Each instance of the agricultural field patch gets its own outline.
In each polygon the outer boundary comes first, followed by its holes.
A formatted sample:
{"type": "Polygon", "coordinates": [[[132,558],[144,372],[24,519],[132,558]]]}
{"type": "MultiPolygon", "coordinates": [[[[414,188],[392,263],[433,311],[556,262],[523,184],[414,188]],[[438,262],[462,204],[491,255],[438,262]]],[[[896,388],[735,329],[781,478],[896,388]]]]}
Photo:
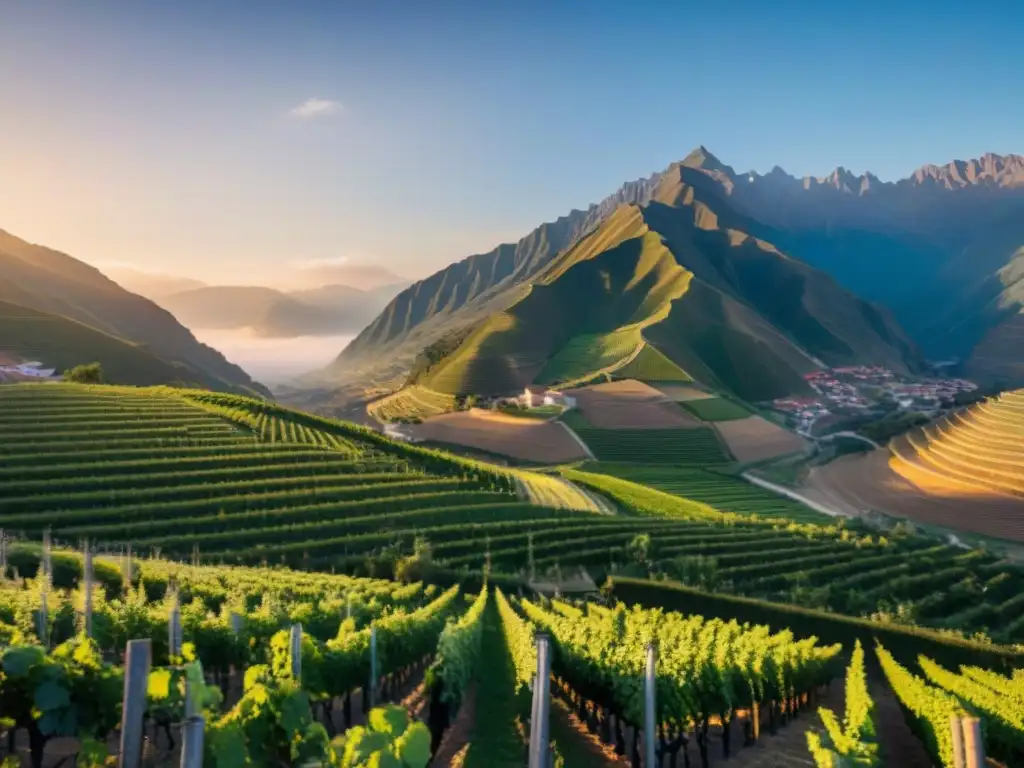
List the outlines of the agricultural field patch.
{"type": "Polygon", "coordinates": [[[412,385],[368,404],[367,411],[371,416],[383,422],[404,421],[427,418],[452,411],[455,407],[455,396],[434,391],[422,386],[412,385]]]}
{"type": "Polygon", "coordinates": [[[813,468],[805,483],[824,502],[855,513],[864,513],[877,510],[896,517],[1018,542],[1024,541],[1024,501],[1004,495],[946,481],[941,476],[928,474],[921,470],[919,475],[914,474],[916,464],[908,463],[899,474],[892,469],[891,460],[886,451],[874,451],[868,454],[844,456],[822,467],[813,468]]]}
{"type": "Polygon", "coordinates": [[[714,427],[738,462],[753,462],[803,451],[808,447],[807,441],[800,436],[759,416],[748,416],[747,418],[715,422],[714,427]]]}
{"type": "Polygon", "coordinates": [[[602,429],[671,429],[700,426],[700,422],[667,398],[656,389],[644,383],[633,380],[622,380],[569,390],[565,394],[576,398],[578,408],[588,425],[602,429]]]}
{"type": "Polygon", "coordinates": [[[654,385],[656,389],[666,396],[669,399],[676,402],[684,402],[705,399],[714,399],[716,396],[697,387],[691,385],[663,383],[659,382],[654,385]]]}
{"type": "Polygon", "coordinates": [[[518,417],[490,411],[474,410],[440,415],[409,427],[410,433],[417,438],[437,442],[461,445],[493,453],[541,463],[563,463],[586,458],[585,451],[559,423],[518,417]]]}
{"type": "Polygon", "coordinates": [[[934,423],[912,431],[890,442],[891,468],[925,491],[941,494],[953,491],[977,494],[1000,494],[1024,500],[1024,391],[1006,393],[945,417],[934,423]]]}
{"type": "Polygon", "coordinates": [[[797,502],[778,495],[735,476],[701,469],[608,462],[587,462],[579,468],[587,472],[613,476],[706,504],[721,511],[762,517],[821,523],[828,522],[827,517],[797,502]]]}
{"type": "Polygon", "coordinates": [[[579,413],[574,410],[563,415],[563,420],[587,445],[598,460],[691,466],[720,465],[730,461],[716,432],[708,427],[660,428],[643,429],[635,428],[623,429],[599,428],[591,424],[579,413]]]}
{"type": "Polygon", "coordinates": [[[680,402],[684,408],[702,421],[712,422],[727,421],[748,418],[751,414],[748,409],[728,399],[717,397],[686,400],[680,402]]]}

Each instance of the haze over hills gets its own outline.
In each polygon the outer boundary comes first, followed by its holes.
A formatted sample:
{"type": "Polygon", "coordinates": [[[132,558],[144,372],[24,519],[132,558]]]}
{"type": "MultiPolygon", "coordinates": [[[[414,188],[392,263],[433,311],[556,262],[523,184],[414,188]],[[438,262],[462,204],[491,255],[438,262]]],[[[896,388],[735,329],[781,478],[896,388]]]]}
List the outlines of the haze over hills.
{"type": "Polygon", "coordinates": [[[133,267],[121,265],[101,266],[105,275],[128,291],[132,292],[158,302],[163,297],[184,291],[205,287],[206,283],[200,280],[188,277],[141,270],[133,267]]]}
{"type": "Polygon", "coordinates": [[[353,334],[365,327],[398,291],[400,286],[387,286],[371,290],[362,290],[346,285],[325,285],[318,288],[287,292],[261,286],[206,286],[165,296],[157,301],[187,327],[198,329],[251,329],[256,336],[267,338],[353,334]]]}
{"type": "Polygon", "coordinates": [[[217,389],[269,393],[240,368],[227,361],[221,353],[199,342],[172,315],[149,300],[125,290],[96,269],[65,254],[27,242],[0,229],[0,301],[4,302],[5,322],[0,325],[0,350],[11,350],[59,367],[98,361],[108,366],[120,365],[111,355],[130,356],[153,369],[141,376],[149,383],[191,382],[217,389]],[[51,349],[52,364],[44,350],[51,349]],[[35,345],[25,342],[36,337],[35,345]],[[35,323],[29,331],[29,319],[35,323]],[[19,307],[32,311],[18,312],[19,307]]]}
{"type": "MultiPolygon", "coordinates": [[[[419,351],[444,337],[458,338],[493,314],[512,307],[530,291],[530,282],[544,282],[543,271],[582,236],[605,224],[621,204],[639,204],[644,225],[660,235],[673,253],[673,237],[681,239],[680,223],[664,209],[699,205],[718,220],[704,230],[698,216],[691,228],[756,239],[780,257],[762,263],[793,264],[784,271],[797,274],[794,258],[833,276],[845,289],[891,309],[896,321],[884,310],[849,297],[836,306],[818,304],[811,315],[834,336],[837,328],[845,346],[839,358],[914,363],[919,357],[898,325],[903,325],[930,356],[965,358],[968,370],[983,376],[1014,374],[1006,339],[1016,339],[1021,302],[1018,273],[1012,260],[1024,242],[1024,157],[987,154],[979,159],[922,168],[906,179],[886,183],[869,173],[855,175],[841,168],[826,177],[797,179],[776,168],[767,174],[738,173],[701,147],[659,174],[629,183],[598,204],[543,225],[516,243],[464,259],[401,292],[318,379],[338,383],[400,380],[419,351]],[[973,352],[984,339],[986,352],[981,361],[973,352]],[[868,318],[872,331],[864,335],[858,326],[868,318]],[[836,318],[861,317],[853,327],[836,318]]],[[[728,248],[709,255],[703,242],[678,260],[705,285],[747,311],[753,310],[798,348],[809,342],[775,326],[792,306],[793,295],[763,290],[757,282],[737,283],[737,274],[750,267],[749,249],[728,248]]],[[[800,277],[810,286],[826,285],[813,268],[800,277]]],[[[841,350],[828,339],[825,348],[841,350]]]]}
{"type": "Polygon", "coordinates": [[[274,288],[264,285],[211,285],[196,279],[119,267],[109,270],[110,277],[132,292],[145,296],[169,311],[183,324],[192,329],[234,330],[247,328],[257,338],[289,338],[301,336],[354,335],[364,328],[409,281],[382,267],[341,262],[295,264],[281,269],[274,288]]]}

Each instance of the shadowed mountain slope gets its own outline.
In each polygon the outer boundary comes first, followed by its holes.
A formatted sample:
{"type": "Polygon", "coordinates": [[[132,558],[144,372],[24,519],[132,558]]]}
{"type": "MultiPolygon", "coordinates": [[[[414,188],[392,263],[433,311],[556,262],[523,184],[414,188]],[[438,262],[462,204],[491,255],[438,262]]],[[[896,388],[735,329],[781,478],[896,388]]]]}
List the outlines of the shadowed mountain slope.
{"type": "Polygon", "coordinates": [[[201,382],[218,389],[270,393],[254,381],[240,368],[228,362],[219,352],[201,343],[169,313],[149,300],[127,291],[106,277],[98,270],[65,254],[26,242],[0,229],[0,300],[50,315],[71,319],[107,335],[127,341],[171,365],[182,366],[187,370],[183,380],[201,382]]]}

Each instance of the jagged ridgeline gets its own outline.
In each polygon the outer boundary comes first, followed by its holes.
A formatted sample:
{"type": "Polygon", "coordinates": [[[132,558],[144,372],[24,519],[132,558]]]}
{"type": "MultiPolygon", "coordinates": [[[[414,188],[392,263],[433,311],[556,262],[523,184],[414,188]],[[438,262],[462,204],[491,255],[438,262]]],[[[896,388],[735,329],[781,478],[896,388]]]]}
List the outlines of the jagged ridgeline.
{"type": "Polygon", "coordinates": [[[870,358],[902,371],[918,362],[913,344],[882,311],[848,293],[823,274],[783,254],[770,243],[748,234],[755,226],[733,213],[719,215],[720,201],[699,189],[701,173],[680,166],[674,178],[667,174],[649,203],[624,205],[539,274],[512,305],[477,324],[459,344],[435,345],[433,351],[442,357],[417,371],[417,383],[435,391],[453,394],[503,394],[533,383],[559,384],[583,382],[604,374],[686,382],[692,377],[751,400],[764,400],[806,389],[802,375],[825,364],[840,365],[870,358]]]}

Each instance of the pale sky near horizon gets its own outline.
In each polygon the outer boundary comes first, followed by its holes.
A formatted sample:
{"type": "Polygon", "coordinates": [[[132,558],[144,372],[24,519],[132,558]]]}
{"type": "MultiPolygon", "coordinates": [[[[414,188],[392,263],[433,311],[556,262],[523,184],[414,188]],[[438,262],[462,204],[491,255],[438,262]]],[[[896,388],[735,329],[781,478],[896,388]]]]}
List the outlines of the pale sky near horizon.
{"type": "Polygon", "coordinates": [[[737,2],[520,2],[512,3],[280,0],[0,0],[0,228],[99,265],[121,264],[222,282],[265,282],[289,263],[341,258],[384,265],[407,277],[422,277],[460,258],[520,238],[540,223],[602,199],[627,180],[650,175],[702,143],[735,169],[768,172],[776,163],[795,175],[824,175],[839,165],[892,180],[923,164],[1024,150],[1024,49],[1015,40],[1024,23],[1022,2],[737,2]]]}

